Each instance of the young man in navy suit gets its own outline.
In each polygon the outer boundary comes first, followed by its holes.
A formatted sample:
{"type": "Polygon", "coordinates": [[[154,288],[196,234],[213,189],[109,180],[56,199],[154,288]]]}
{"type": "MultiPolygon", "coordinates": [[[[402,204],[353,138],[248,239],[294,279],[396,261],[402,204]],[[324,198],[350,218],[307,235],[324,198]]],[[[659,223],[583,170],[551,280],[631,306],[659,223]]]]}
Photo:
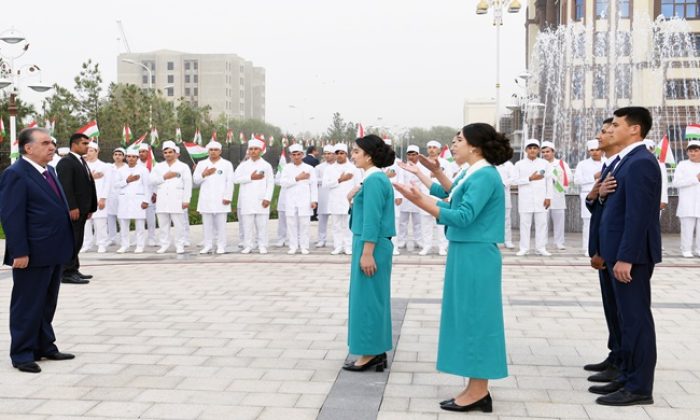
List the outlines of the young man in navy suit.
{"type": "Polygon", "coordinates": [[[69,261],[73,253],[73,234],[67,201],[54,169],[49,165],[56,149],[47,130],[31,127],[20,132],[18,140],[21,157],[0,175],[0,219],[6,235],[6,247],[3,264],[12,266],[13,282],[10,311],[11,357],[13,366],[23,372],[37,373],[42,371],[36,361],[46,358],[52,360],[74,359],[74,355],[60,352],[54,343],[56,338],[51,324],[55,313],[62,272],[62,265],[69,261]]]}
{"type": "Polygon", "coordinates": [[[618,320],[621,334],[620,349],[620,376],[608,385],[610,393],[598,398],[596,402],[603,405],[622,406],[653,403],[652,393],[656,360],[656,342],[654,322],[651,310],[651,296],[650,281],[656,264],[661,262],[661,240],[658,207],[661,197],[661,172],[655,157],[647,150],[642,141],[652,127],[652,119],[648,109],[640,107],[626,107],[615,111],[611,129],[612,133],[611,144],[622,149],[615,160],[608,165],[614,167],[607,174],[601,185],[599,201],[602,205],[599,232],[599,251],[612,282],[612,288],[617,306],[618,320]]]}

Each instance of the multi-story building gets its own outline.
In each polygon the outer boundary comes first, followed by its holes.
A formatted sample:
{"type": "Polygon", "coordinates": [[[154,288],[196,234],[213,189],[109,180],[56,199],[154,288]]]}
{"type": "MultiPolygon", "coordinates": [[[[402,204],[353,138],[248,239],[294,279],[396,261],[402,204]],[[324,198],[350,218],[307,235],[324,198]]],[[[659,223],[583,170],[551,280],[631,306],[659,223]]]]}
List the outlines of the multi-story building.
{"type": "Polygon", "coordinates": [[[162,91],[166,100],[175,101],[181,98],[197,105],[211,107],[211,115],[215,118],[222,114],[229,117],[265,120],[265,70],[234,54],[193,54],[167,50],[159,50],[146,53],[127,53],[118,55],[117,78],[119,83],[133,84],[145,88],[152,88],[162,91]]]}

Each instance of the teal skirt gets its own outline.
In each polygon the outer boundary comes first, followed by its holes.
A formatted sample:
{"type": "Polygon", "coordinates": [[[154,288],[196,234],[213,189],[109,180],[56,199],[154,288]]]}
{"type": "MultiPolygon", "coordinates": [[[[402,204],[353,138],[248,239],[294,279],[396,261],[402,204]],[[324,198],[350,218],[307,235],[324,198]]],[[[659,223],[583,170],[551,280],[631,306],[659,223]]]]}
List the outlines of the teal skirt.
{"type": "Polygon", "coordinates": [[[392,349],[392,334],[390,282],[391,276],[393,245],[389,239],[382,238],[377,242],[373,253],[377,267],[377,272],[371,277],[367,277],[360,268],[360,259],[363,250],[364,244],[359,235],[353,235],[349,300],[348,335],[349,353],[359,355],[377,355],[392,349]]]}
{"type": "Polygon", "coordinates": [[[446,265],[438,348],[437,369],[443,372],[476,379],[496,379],[508,376],[506,356],[501,284],[502,280],[502,259],[497,244],[450,241],[446,265]]]}

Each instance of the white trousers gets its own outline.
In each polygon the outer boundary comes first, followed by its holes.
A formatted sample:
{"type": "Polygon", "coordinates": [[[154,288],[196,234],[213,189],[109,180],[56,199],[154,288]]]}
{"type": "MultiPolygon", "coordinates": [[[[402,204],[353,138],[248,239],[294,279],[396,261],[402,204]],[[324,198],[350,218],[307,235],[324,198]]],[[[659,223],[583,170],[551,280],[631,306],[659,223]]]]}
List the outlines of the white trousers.
{"type": "Polygon", "coordinates": [[[421,220],[420,213],[416,212],[400,212],[400,217],[398,235],[398,242],[400,247],[406,245],[408,238],[408,231],[409,217],[412,221],[412,231],[416,245],[418,246],[422,244],[421,220]]]}
{"type": "MultiPolygon", "coordinates": [[[[400,216],[401,214],[398,206],[395,205],[394,210],[395,208],[395,231],[398,233],[400,230],[400,216]]],[[[399,246],[399,242],[398,235],[396,235],[391,238],[391,241],[394,247],[394,250],[398,251],[399,246]]]]}
{"type": "MultiPolygon", "coordinates": [[[[135,243],[137,248],[141,248],[145,247],[146,242],[145,219],[134,219],[135,225],[135,231],[136,237],[135,243]]],[[[119,219],[119,225],[121,240],[121,246],[127,248],[131,245],[129,236],[130,224],[130,219],[119,219]]]]}
{"type": "Polygon", "coordinates": [[[447,250],[448,242],[445,236],[444,230],[444,226],[438,225],[435,218],[431,215],[425,215],[421,214],[420,219],[421,226],[422,246],[425,249],[429,249],[433,247],[433,241],[436,235],[437,237],[437,245],[440,250],[447,250]],[[436,230],[438,234],[435,234],[436,230]]]}
{"type": "Polygon", "coordinates": [[[186,244],[189,244],[190,240],[190,235],[189,214],[189,210],[185,208],[183,215],[184,240],[186,244]]]}
{"type": "Polygon", "coordinates": [[[329,214],[318,214],[318,242],[326,242],[327,238],[327,231],[329,216],[329,214]]]}
{"type": "Polygon", "coordinates": [[[680,217],[681,231],[681,252],[693,252],[700,254],[700,217],[680,217]],[[695,233],[695,240],[693,244],[693,237],[695,233]]]}
{"type": "Polygon", "coordinates": [[[588,247],[590,231],[590,224],[591,218],[589,217],[582,217],[582,249],[587,252],[588,251],[588,247]]]}
{"type": "Polygon", "coordinates": [[[108,242],[117,243],[122,239],[118,237],[117,226],[118,220],[116,215],[108,215],[107,220],[108,242]]]}
{"type": "Polygon", "coordinates": [[[109,237],[107,229],[107,218],[90,218],[86,223],[84,233],[83,248],[90,248],[95,244],[99,247],[106,247],[109,240],[109,237]]]}
{"type": "Polygon", "coordinates": [[[565,246],[565,217],[566,209],[548,209],[548,221],[551,220],[551,224],[553,232],[553,243],[557,246],[565,246]]]}
{"type": "Polygon", "coordinates": [[[245,215],[241,215],[241,223],[244,231],[243,242],[245,248],[254,248],[257,238],[257,246],[260,248],[267,248],[268,243],[267,232],[267,222],[269,218],[269,214],[249,214],[245,215]]]}
{"type": "Polygon", "coordinates": [[[148,233],[148,242],[156,241],[156,221],[155,204],[150,202],[146,210],[146,217],[145,221],[147,225],[148,233]]]}
{"type": "Polygon", "coordinates": [[[278,210],[278,218],[277,237],[277,241],[279,243],[288,241],[287,234],[287,224],[286,211],[282,210],[278,210]]]}
{"type": "Polygon", "coordinates": [[[352,235],[349,226],[349,214],[332,214],[333,242],[335,251],[339,249],[350,252],[352,248],[352,242],[351,244],[352,235]]]}
{"type": "Polygon", "coordinates": [[[505,218],[504,237],[505,243],[513,242],[512,241],[512,233],[511,222],[512,224],[511,218],[512,208],[506,208],[505,211],[505,218]]]}
{"type": "Polygon", "coordinates": [[[297,210],[290,211],[286,211],[286,221],[288,236],[289,248],[295,250],[299,248],[308,250],[310,241],[309,236],[310,216],[299,216],[297,210]]]}
{"type": "Polygon", "coordinates": [[[520,241],[519,246],[520,250],[530,250],[530,244],[532,221],[534,217],[535,223],[535,241],[536,249],[545,249],[547,240],[547,212],[519,212],[520,222],[520,241]]]}
{"type": "Polygon", "coordinates": [[[227,213],[201,213],[204,232],[204,248],[212,248],[215,240],[218,249],[225,249],[227,244],[226,225],[227,213]]]}
{"type": "Polygon", "coordinates": [[[243,222],[239,208],[236,209],[237,218],[239,225],[238,235],[239,237],[239,244],[243,244],[244,242],[244,235],[243,222]]]}
{"type": "Polygon", "coordinates": [[[172,241],[170,233],[171,223],[174,227],[174,240],[176,247],[184,247],[185,242],[184,227],[184,219],[181,213],[157,213],[160,232],[160,245],[164,247],[171,245],[172,241]]]}

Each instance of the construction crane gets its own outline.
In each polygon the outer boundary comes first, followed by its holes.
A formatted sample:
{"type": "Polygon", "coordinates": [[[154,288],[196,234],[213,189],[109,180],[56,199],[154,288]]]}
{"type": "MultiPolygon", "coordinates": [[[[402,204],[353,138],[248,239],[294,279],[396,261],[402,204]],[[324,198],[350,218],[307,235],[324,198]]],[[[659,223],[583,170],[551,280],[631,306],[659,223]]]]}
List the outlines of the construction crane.
{"type": "Polygon", "coordinates": [[[130,47],[124,31],[124,30],[121,19],[116,21],[120,34],[120,38],[117,39],[122,41],[122,42],[125,49],[127,53],[131,53],[130,47]]]}

